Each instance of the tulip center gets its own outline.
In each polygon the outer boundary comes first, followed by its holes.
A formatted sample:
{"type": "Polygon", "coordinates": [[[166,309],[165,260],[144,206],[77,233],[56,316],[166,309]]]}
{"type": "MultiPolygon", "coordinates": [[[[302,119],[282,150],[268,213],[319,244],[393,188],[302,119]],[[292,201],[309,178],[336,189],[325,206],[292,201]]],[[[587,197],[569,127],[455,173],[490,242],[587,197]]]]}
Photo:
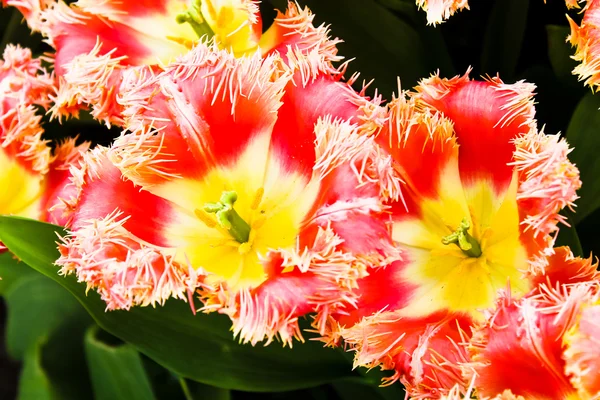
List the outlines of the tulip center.
{"type": "Polygon", "coordinates": [[[442,238],[442,243],[445,245],[456,244],[461,250],[465,254],[470,257],[477,258],[482,255],[481,246],[475,238],[469,234],[470,224],[467,218],[463,218],[457,229],[453,233],[442,238]]]}
{"type": "Polygon", "coordinates": [[[204,211],[211,214],[215,214],[217,223],[223,228],[228,231],[231,236],[239,243],[246,243],[249,239],[251,227],[246,221],[242,219],[233,207],[238,197],[236,191],[226,191],[222,193],[219,203],[208,203],[204,205],[204,211]]]}
{"type": "MultiPolygon", "coordinates": [[[[196,33],[200,37],[207,36],[210,40],[215,34],[206,20],[203,16],[201,9],[202,1],[200,0],[193,0],[187,10],[181,13],[176,16],[176,22],[180,24],[188,23],[196,33]]],[[[209,0],[208,0],[209,10],[213,9],[212,5],[209,0]]]]}
{"type": "Polygon", "coordinates": [[[254,240],[258,229],[263,225],[266,219],[262,212],[256,212],[264,194],[264,189],[260,188],[255,194],[250,205],[251,217],[251,224],[243,219],[234,208],[234,204],[238,199],[238,194],[234,191],[223,191],[217,203],[205,203],[201,209],[194,210],[195,215],[208,227],[217,229],[227,233],[234,241],[231,241],[229,245],[237,247],[240,254],[246,254],[252,249],[254,240]]]}

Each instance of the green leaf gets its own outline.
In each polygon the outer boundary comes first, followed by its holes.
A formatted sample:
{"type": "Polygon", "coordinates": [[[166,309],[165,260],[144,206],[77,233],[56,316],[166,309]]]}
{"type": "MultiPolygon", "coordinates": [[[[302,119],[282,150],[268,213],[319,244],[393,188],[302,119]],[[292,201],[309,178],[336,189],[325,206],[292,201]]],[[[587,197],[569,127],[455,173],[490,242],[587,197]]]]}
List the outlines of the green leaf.
{"type": "Polygon", "coordinates": [[[84,311],[79,303],[57,283],[40,274],[34,274],[21,279],[13,285],[6,294],[8,312],[6,332],[6,342],[7,350],[11,357],[21,361],[27,349],[42,337],[48,337],[62,324],[72,318],[80,318],[84,311]]]}
{"type": "Polygon", "coordinates": [[[597,131],[600,124],[600,96],[596,96],[589,92],[578,104],[572,116],[567,130],[566,137],[570,145],[574,148],[569,157],[571,161],[575,163],[581,172],[582,187],[578,192],[580,197],[577,201],[576,212],[573,217],[574,222],[578,223],[595,210],[600,207],[600,165],[600,157],[598,157],[598,148],[600,148],[600,136],[597,131]]]}
{"type": "Polygon", "coordinates": [[[85,335],[85,350],[94,392],[94,399],[99,400],[150,400],[155,399],[149,380],[144,369],[140,355],[134,347],[128,344],[111,345],[104,342],[99,338],[99,331],[97,327],[91,327],[85,335]]]}
{"type": "Polygon", "coordinates": [[[230,390],[207,385],[195,382],[188,382],[184,379],[180,377],[179,381],[181,388],[186,400],[200,400],[204,399],[219,400],[231,400],[231,392],[230,390]]]}
{"type": "MultiPolygon", "coordinates": [[[[43,349],[42,356],[43,365],[51,382],[60,394],[60,400],[76,400],[92,398],[92,389],[84,352],[84,335],[87,329],[93,322],[82,306],[78,304],[81,314],[68,316],[58,328],[53,331],[43,349]]],[[[44,278],[50,281],[46,276],[44,278]]]]}
{"type": "Polygon", "coordinates": [[[235,342],[230,331],[231,323],[226,316],[213,314],[193,316],[189,305],[181,301],[168,301],[163,308],[136,307],[129,311],[119,311],[105,312],[105,305],[94,290],[85,295],[85,285],[77,283],[73,276],[65,278],[59,276],[53,263],[59,255],[55,245],[56,233],[65,234],[61,227],[16,217],[0,216],[0,239],[6,246],[31,267],[55,280],[75,296],[103,329],[136,347],[140,351],[177,374],[209,385],[232,389],[250,391],[281,391],[314,386],[354,375],[349,364],[339,352],[324,348],[320,343],[309,340],[304,344],[295,344],[293,349],[285,349],[276,343],[267,347],[242,345],[235,342]]]}
{"type": "Polygon", "coordinates": [[[43,339],[44,344],[40,355],[45,372],[44,376],[50,381],[54,392],[58,393],[61,400],[88,398],[91,392],[83,352],[83,332],[93,321],[78,301],[74,298],[57,283],[20,262],[15,267],[31,271],[28,275],[21,276],[8,289],[5,296],[7,305],[6,342],[7,350],[11,357],[22,361],[30,354],[29,350],[43,339]]]}
{"type": "Polygon", "coordinates": [[[4,296],[16,282],[23,278],[33,275],[38,275],[38,273],[20,261],[10,252],[5,252],[0,255],[0,296],[4,296]]]}
{"type": "Polygon", "coordinates": [[[51,382],[42,366],[41,360],[41,356],[44,340],[42,336],[34,345],[29,348],[25,355],[19,383],[17,400],[59,400],[60,396],[51,382]]]}
{"type": "Polygon", "coordinates": [[[392,400],[405,398],[405,394],[400,384],[396,384],[388,387],[379,387],[376,385],[371,385],[364,381],[360,382],[356,380],[346,380],[332,383],[333,388],[342,400],[360,400],[364,399],[377,400],[392,400]]]}
{"type": "Polygon", "coordinates": [[[521,51],[526,26],[529,4],[529,0],[502,0],[495,2],[493,9],[487,24],[483,50],[481,58],[482,72],[491,75],[496,75],[498,72],[504,80],[512,80],[515,75],[515,72],[521,51]]]}

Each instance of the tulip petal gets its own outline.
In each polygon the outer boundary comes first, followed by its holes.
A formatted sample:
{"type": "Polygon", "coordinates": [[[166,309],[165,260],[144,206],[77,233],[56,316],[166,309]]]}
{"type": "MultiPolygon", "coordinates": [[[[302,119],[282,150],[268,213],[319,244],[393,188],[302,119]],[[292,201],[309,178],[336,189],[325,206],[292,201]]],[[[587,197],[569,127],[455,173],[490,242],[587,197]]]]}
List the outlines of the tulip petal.
{"type": "Polygon", "coordinates": [[[467,9],[469,8],[468,4],[468,0],[416,0],[417,6],[427,12],[427,21],[428,25],[435,25],[443,22],[456,12],[466,8],[467,9]]]}
{"type": "Polygon", "coordinates": [[[0,62],[0,185],[3,189],[0,199],[0,214],[10,214],[39,219],[44,206],[40,198],[43,192],[42,176],[48,172],[51,159],[51,149],[42,138],[41,116],[37,114],[37,106],[48,108],[50,96],[54,88],[54,80],[42,66],[41,60],[32,58],[31,50],[9,44],[4,51],[3,58],[0,62]]]}
{"type": "Polygon", "coordinates": [[[536,297],[526,297],[516,302],[508,297],[499,299],[497,308],[486,325],[482,327],[473,335],[472,346],[476,389],[481,396],[490,397],[496,396],[508,389],[516,395],[528,398],[573,398],[576,393],[564,371],[565,363],[562,357],[564,347],[561,339],[563,335],[573,324],[577,311],[589,296],[589,285],[580,285],[572,288],[550,289],[544,295],[536,297]]]}
{"type": "Polygon", "coordinates": [[[141,88],[132,87],[131,91],[123,94],[124,114],[129,116],[128,125],[136,131],[133,139],[126,136],[114,144],[119,150],[119,167],[127,177],[142,187],[156,186],[177,177],[201,178],[217,163],[225,165],[232,164],[248,146],[264,146],[256,149],[255,155],[264,158],[257,164],[265,166],[272,126],[275,122],[285,80],[275,79],[278,73],[275,57],[262,60],[257,56],[238,61],[229,53],[217,50],[213,47],[197,46],[194,50],[172,65],[163,73],[152,78],[141,88]],[[161,89],[147,90],[154,85],[161,89]],[[152,127],[154,131],[148,132],[148,127],[152,127]]]}
{"type": "MultiPolygon", "coordinates": [[[[584,15],[579,26],[567,15],[571,30],[571,33],[567,39],[572,45],[577,47],[575,54],[572,58],[581,63],[573,69],[573,74],[578,75],[580,81],[585,81],[584,83],[596,91],[600,82],[600,3],[592,0],[587,0],[583,9],[584,15]]],[[[566,4],[572,7],[580,8],[577,2],[569,0],[566,4]]]]}
{"type": "MultiPolygon", "coordinates": [[[[338,39],[330,39],[328,27],[322,25],[316,28],[313,24],[314,16],[307,6],[303,9],[296,3],[288,1],[288,6],[285,13],[279,12],[272,25],[262,36],[259,42],[259,46],[263,54],[271,54],[277,52],[289,63],[297,57],[297,54],[307,55],[312,54],[316,55],[328,64],[340,61],[343,58],[337,55],[337,44],[341,41],[338,39]]],[[[330,67],[331,73],[334,67],[330,67]]]]}
{"type": "Polygon", "coordinates": [[[534,236],[555,234],[558,230],[558,222],[566,224],[566,218],[558,213],[566,206],[573,210],[574,202],[578,197],[576,192],[581,186],[578,169],[569,161],[568,156],[572,149],[568,146],[567,142],[558,135],[549,135],[533,130],[515,140],[516,149],[512,163],[515,167],[519,174],[520,182],[517,198],[521,212],[527,215],[522,223],[526,231],[532,229],[534,236]]]}
{"type": "Polygon", "coordinates": [[[565,369],[566,374],[571,376],[571,382],[578,392],[581,399],[596,398],[600,395],[600,376],[598,373],[600,358],[600,304],[597,300],[596,302],[583,307],[578,322],[564,338],[567,348],[565,349],[564,356],[566,364],[565,369]]]}
{"type": "Polygon", "coordinates": [[[66,212],[67,204],[74,201],[77,195],[77,187],[70,182],[70,166],[77,165],[83,154],[89,149],[90,143],[86,142],[76,146],[77,138],[70,138],[58,144],[53,151],[52,158],[48,173],[44,177],[44,190],[41,199],[42,205],[42,214],[40,219],[51,223],[63,226],[68,225],[68,212],[66,212]]]}
{"type": "Polygon", "coordinates": [[[418,93],[417,98],[419,103],[425,107],[440,111],[453,122],[456,139],[460,147],[459,164],[461,179],[467,188],[479,180],[487,180],[498,193],[502,193],[509,187],[512,177],[512,168],[506,165],[511,162],[514,149],[513,139],[528,132],[534,121],[535,110],[532,97],[534,85],[520,81],[511,85],[505,84],[498,78],[492,78],[484,82],[470,80],[468,74],[450,79],[442,79],[436,76],[423,80],[417,88],[418,93]]]}
{"type": "Polygon", "coordinates": [[[408,395],[415,398],[437,398],[449,392],[456,383],[466,389],[467,385],[462,376],[460,364],[467,361],[466,349],[460,345],[467,337],[464,327],[468,326],[470,320],[459,315],[449,315],[443,312],[423,318],[404,318],[392,312],[385,311],[365,318],[353,327],[342,332],[342,336],[349,345],[356,348],[355,365],[371,367],[380,366],[384,369],[394,369],[396,373],[383,383],[390,384],[398,380],[406,387],[408,395]]]}

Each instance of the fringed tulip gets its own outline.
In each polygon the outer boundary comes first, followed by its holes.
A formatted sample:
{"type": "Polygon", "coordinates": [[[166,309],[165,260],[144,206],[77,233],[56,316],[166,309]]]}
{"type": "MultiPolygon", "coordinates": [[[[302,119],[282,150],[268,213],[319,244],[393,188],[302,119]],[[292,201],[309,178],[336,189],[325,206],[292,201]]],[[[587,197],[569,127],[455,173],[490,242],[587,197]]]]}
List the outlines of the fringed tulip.
{"type": "Polygon", "coordinates": [[[574,258],[568,248],[561,248],[549,261],[549,269],[571,276],[572,280],[555,284],[541,283],[532,294],[518,300],[505,293],[497,302],[497,307],[489,316],[485,324],[477,328],[470,346],[473,361],[464,365],[466,374],[472,376],[474,387],[479,398],[497,398],[504,393],[510,392],[514,398],[537,399],[591,399],[598,398],[600,391],[597,369],[600,350],[600,333],[597,322],[599,309],[596,264],[591,264],[589,259],[574,258]],[[593,266],[594,274],[580,275],[581,271],[591,272],[593,266]]]}
{"type": "Polygon", "coordinates": [[[592,399],[600,397],[600,374],[598,373],[600,366],[600,300],[596,299],[595,302],[589,301],[582,306],[576,322],[564,336],[563,341],[566,346],[563,356],[565,363],[565,374],[570,377],[570,382],[577,391],[579,399],[592,399]]]}
{"type": "MultiPolygon", "coordinates": [[[[577,47],[576,52],[573,58],[581,63],[573,69],[573,74],[578,75],[579,79],[596,91],[600,83],[600,1],[596,0],[587,0],[583,9],[584,15],[579,27],[569,16],[567,16],[571,29],[571,33],[568,39],[572,45],[577,47]]],[[[568,6],[580,8],[577,2],[568,3],[568,6]]]]}
{"type": "Polygon", "coordinates": [[[579,9],[580,7],[579,3],[582,2],[587,1],[585,0],[565,0],[565,3],[568,9],[575,9],[573,8],[579,9]]]}
{"type": "Polygon", "coordinates": [[[558,222],[564,221],[558,213],[563,207],[572,205],[580,184],[578,170],[568,161],[569,148],[564,140],[538,132],[534,121],[533,86],[523,82],[509,85],[496,78],[480,82],[471,80],[466,76],[446,80],[435,76],[425,80],[407,98],[403,96],[391,102],[389,123],[377,140],[392,156],[396,173],[404,183],[402,200],[390,203],[393,222],[392,237],[401,253],[402,259],[383,267],[368,270],[369,276],[358,280],[357,299],[352,305],[333,313],[325,329],[323,323],[318,327],[333,342],[342,337],[356,352],[355,364],[396,370],[387,381],[401,380],[411,396],[418,398],[435,398],[446,395],[457,383],[464,394],[470,383],[461,376],[460,365],[469,359],[461,343],[470,339],[472,325],[484,320],[483,310],[494,306],[498,291],[510,284],[512,297],[517,299],[532,290],[532,280],[547,264],[546,255],[551,254],[558,222]]]}
{"type": "Polygon", "coordinates": [[[253,344],[266,338],[268,342],[278,336],[284,344],[291,344],[294,337],[301,339],[297,318],[318,308],[323,313],[339,304],[353,301],[351,289],[367,268],[397,258],[397,252],[389,238],[384,198],[397,199],[399,184],[391,168],[391,160],[374,144],[374,134],[386,118],[385,109],[355,93],[351,87],[329,74],[330,64],[316,52],[311,59],[297,58],[287,68],[278,55],[237,59],[230,53],[201,45],[145,83],[138,81],[123,96],[130,133],[119,138],[111,149],[98,148],[87,154],[81,166],[72,171],[78,192],[69,204],[71,234],[64,239],[58,264],[101,294],[109,309],[126,309],[138,305],[160,304],[169,298],[191,299],[196,291],[204,304],[202,311],[217,311],[231,316],[234,335],[253,344]]]}
{"type": "Polygon", "coordinates": [[[108,124],[124,125],[121,113],[123,108],[119,100],[123,75],[129,73],[142,75],[159,73],[167,65],[183,55],[202,40],[211,39],[219,48],[229,50],[238,56],[260,52],[264,55],[279,51],[287,60],[287,52],[293,58],[300,53],[318,52],[329,56],[330,61],[338,61],[336,41],[328,39],[328,28],[312,26],[313,16],[307,8],[303,10],[291,2],[285,14],[280,13],[268,31],[262,36],[262,24],[257,0],[218,0],[192,1],[182,0],[131,2],[112,0],[98,2],[81,0],[68,6],[62,1],[3,0],[5,4],[17,7],[23,13],[32,29],[40,31],[55,49],[55,70],[60,83],[51,113],[57,118],[79,114],[79,109],[91,106],[92,116],[108,124]]]}
{"type": "Polygon", "coordinates": [[[467,9],[469,8],[468,4],[468,0],[416,0],[417,6],[427,12],[427,21],[428,25],[435,25],[443,22],[452,16],[456,12],[466,8],[467,9]]]}
{"type": "Polygon", "coordinates": [[[67,172],[64,166],[66,162],[77,158],[86,145],[79,147],[74,146],[74,141],[69,141],[52,150],[42,136],[41,116],[37,114],[36,107],[49,108],[50,96],[54,89],[54,80],[42,66],[41,60],[32,58],[30,50],[10,45],[5,49],[0,66],[0,185],[3,189],[0,195],[0,214],[16,215],[58,223],[65,222],[58,216],[51,217],[47,210],[60,201],[60,193],[67,182],[67,172]]]}
{"type": "Polygon", "coordinates": [[[40,59],[33,59],[29,50],[10,45],[5,49],[0,67],[0,186],[3,190],[0,196],[0,213],[37,218],[41,210],[38,200],[42,191],[43,175],[48,172],[48,167],[51,157],[51,150],[41,137],[43,132],[40,123],[42,117],[36,114],[36,106],[48,107],[49,101],[48,95],[53,89],[53,78],[42,68],[40,59]]]}
{"type": "Polygon", "coordinates": [[[8,0],[6,4],[18,7],[28,19],[30,27],[39,30],[56,50],[55,59],[55,69],[60,85],[52,110],[53,115],[58,118],[78,113],[79,109],[91,105],[93,117],[108,123],[121,123],[119,106],[117,100],[121,75],[124,69],[138,67],[158,71],[160,65],[169,63],[188,51],[201,37],[212,38],[223,46],[238,51],[256,49],[257,41],[261,31],[261,24],[256,1],[246,0],[188,2],[184,0],[126,2],[113,0],[105,1],[91,1],[81,0],[69,5],[60,0],[39,2],[8,0]],[[32,8],[41,11],[31,12],[32,8]]]}

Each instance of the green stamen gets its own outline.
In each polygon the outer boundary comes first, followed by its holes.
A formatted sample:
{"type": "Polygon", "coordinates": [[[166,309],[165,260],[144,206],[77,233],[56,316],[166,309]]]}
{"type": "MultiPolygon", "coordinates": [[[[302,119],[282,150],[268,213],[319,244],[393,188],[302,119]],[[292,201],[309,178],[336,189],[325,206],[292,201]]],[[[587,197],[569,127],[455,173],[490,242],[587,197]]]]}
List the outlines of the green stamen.
{"type": "Polygon", "coordinates": [[[470,228],[470,224],[467,218],[464,218],[455,232],[449,235],[442,238],[443,245],[456,244],[467,256],[476,258],[482,255],[481,247],[475,238],[468,233],[468,229],[470,228]]]}
{"type": "Polygon", "coordinates": [[[180,24],[189,23],[198,36],[199,37],[207,36],[207,40],[213,37],[214,33],[208,24],[203,17],[201,10],[201,0],[194,0],[191,4],[186,11],[181,13],[176,16],[176,22],[180,24]]]}
{"type": "Polygon", "coordinates": [[[218,224],[222,227],[228,230],[230,234],[237,242],[242,243],[248,242],[251,228],[249,224],[240,217],[233,207],[238,197],[236,191],[224,191],[222,194],[218,203],[206,203],[203,208],[205,212],[215,214],[218,224]]]}

